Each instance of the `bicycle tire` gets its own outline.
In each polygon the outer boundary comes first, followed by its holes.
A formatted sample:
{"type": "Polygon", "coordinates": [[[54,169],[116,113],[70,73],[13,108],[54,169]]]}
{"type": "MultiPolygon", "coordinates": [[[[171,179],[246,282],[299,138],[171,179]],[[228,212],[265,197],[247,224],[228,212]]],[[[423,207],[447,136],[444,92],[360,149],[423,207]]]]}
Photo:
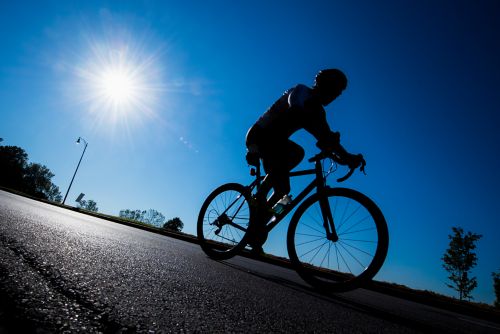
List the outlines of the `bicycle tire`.
{"type": "Polygon", "coordinates": [[[247,245],[247,232],[253,210],[250,204],[251,196],[247,188],[240,184],[236,183],[229,183],[216,188],[205,200],[200,210],[197,223],[197,236],[201,247],[206,254],[210,257],[217,260],[223,260],[231,258],[240,252],[247,245]]]}
{"type": "Polygon", "coordinates": [[[297,272],[307,283],[320,290],[327,292],[342,292],[355,289],[372,280],[384,263],[387,254],[389,243],[389,235],[386,221],[381,211],[373,201],[363,194],[355,190],[344,188],[328,188],[326,192],[334,220],[339,240],[335,242],[327,239],[319,206],[319,195],[315,194],[306,199],[298,208],[291,220],[287,235],[287,247],[291,262],[297,272]],[[352,204],[356,204],[353,212],[349,208],[352,204]]]}

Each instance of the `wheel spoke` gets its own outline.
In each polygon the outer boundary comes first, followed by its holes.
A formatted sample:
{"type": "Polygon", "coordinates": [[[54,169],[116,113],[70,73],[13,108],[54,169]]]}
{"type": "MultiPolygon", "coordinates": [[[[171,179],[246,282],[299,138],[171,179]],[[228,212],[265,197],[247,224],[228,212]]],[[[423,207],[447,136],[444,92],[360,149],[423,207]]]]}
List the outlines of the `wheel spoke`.
{"type": "Polygon", "coordinates": [[[350,219],[352,217],[353,217],[360,208],[362,206],[358,206],[345,220],[344,217],[341,221],[341,223],[339,227],[338,226],[338,230],[340,230],[342,226],[346,224],[350,219]]]}
{"type": "Polygon", "coordinates": [[[297,246],[301,246],[309,243],[316,242],[319,240],[321,240],[325,237],[319,237],[319,238],[304,242],[297,244],[297,246]]]}
{"type": "Polygon", "coordinates": [[[304,256],[316,250],[319,250],[326,242],[322,244],[316,247],[315,247],[312,249],[301,255],[300,258],[306,257],[304,256]]]}
{"type": "Polygon", "coordinates": [[[339,236],[343,236],[348,234],[352,234],[361,232],[372,231],[376,231],[376,227],[370,227],[372,228],[368,228],[355,231],[347,232],[343,232],[339,234],[339,236]]]}
{"type": "Polygon", "coordinates": [[[368,216],[364,217],[364,218],[360,220],[356,223],[348,228],[347,230],[342,232],[343,233],[345,233],[349,231],[355,227],[362,223],[370,218],[371,218],[371,216],[368,216]]]}
{"type": "Polygon", "coordinates": [[[339,241],[341,245],[349,246],[350,247],[354,249],[371,257],[372,259],[374,256],[374,254],[369,253],[363,250],[348,243],[341,241],[339,241]]]}
{"type": "Polygon", "coordinates": [[[345,265],[350,273],[352,274],[352,272],[347,262],[342,254],[338,248],[340,247],[337,247],[337,243],[335,246],[336,246],[338,251],[339,251],[338,253],[340,256],[345,265]]]}
{"type": "Polygon", "coordinates": [[[366,267],[366,266],[360,262],[360,260],[351,253],[343,244],[344,243],[339,243],[339,245],[354,259],[364,270],[366,267]]]}

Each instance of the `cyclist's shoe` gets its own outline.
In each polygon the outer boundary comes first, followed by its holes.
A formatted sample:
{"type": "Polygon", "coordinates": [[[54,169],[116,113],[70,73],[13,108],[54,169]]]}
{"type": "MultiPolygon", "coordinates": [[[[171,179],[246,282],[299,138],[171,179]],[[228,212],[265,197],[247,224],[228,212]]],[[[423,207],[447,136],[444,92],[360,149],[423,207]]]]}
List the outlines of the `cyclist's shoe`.
{"type": "Polygon", "coordinates": [[[252,249],[250,250],[250,254],[254,255],[255,256],[261,256],[265,255],[265,251],[264,253],[262,246],[258,245],[251,245],[252,249]]]}
{"type": "Polygon", "coordinates": [[[268,232],[266,226],[262,224],[253,227],[252,231],[249,235],[249,238],[248,243],[252,248],[253,249],[262,251],[262,246],[266,241],[268,236],[268,232]]]}
{"type": "Polygon", "coordinates": [[[268,232],[265,226],[257,226],[249,236],[249,239],[248,244],[258,246],[258,245],[262,246],[265,242],[266,241],[268,236],[268,232]]]}

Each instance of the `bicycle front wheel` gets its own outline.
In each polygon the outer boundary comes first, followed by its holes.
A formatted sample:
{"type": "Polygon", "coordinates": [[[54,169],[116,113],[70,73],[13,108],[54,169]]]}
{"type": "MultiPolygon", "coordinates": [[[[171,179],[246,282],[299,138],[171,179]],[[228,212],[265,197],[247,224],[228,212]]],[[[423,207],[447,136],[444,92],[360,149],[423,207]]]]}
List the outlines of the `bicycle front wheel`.
{"type": "Polygon", "coordinates": [[[247,188],[240,184],[234,183],[228,183],[214,190],[207,198],[202,206],[198,217],[197,228],[197,233],[198,239],[202,248],[207,255],[215,259],[220,260],[228,259],[234,256],[246,246],[246,234],[250,222],[251,212],[250,202],[251,196],[247,188]]]}
{"type": "Polygon", "coordinates": [[[329,292],[340,292],[355,289],[373,278],[382,266],[386,257],[388,248],[388,229],[384,216],[375,203],[366,196],[352,189],[340,188],[332,188],[327,190],[326,195],[332,215],[338,239],[327,236],[322,211],[320,205],[320,196],[316,194],[310,197],[298,208],[291,221],[288,231],[287,244],[290,260],[301,277],[307,282],[318,289],[329,292]]]}

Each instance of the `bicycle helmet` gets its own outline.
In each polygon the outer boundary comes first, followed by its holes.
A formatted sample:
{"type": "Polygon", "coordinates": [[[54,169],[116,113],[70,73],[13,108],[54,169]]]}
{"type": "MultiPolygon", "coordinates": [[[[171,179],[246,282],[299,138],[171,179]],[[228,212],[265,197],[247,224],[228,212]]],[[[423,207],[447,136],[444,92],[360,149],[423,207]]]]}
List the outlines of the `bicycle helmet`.
{"type": "Polygon", "coordinates": [[[318,88],[319,90],[324,91],[340,91],[344,90],[347,86],[347,78],[343,72],[337,69],[326,69],[318,72],[315,78],[314,86],[318,88]]]}

